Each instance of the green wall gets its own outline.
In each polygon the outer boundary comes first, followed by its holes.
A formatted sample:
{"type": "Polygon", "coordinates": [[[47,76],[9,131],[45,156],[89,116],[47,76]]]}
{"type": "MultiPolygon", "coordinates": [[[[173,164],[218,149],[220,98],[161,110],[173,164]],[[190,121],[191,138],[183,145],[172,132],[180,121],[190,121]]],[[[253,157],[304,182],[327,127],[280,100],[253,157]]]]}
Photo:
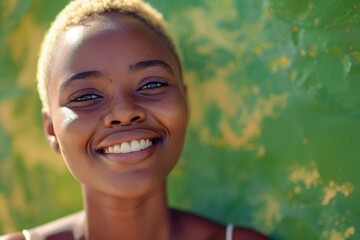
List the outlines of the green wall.
{"type": "MultiPolygon", "coordinates": [[[[305,0],[191,0],[182,1],[151,0],[152,4],[164,13],[183,53],[186,81],[188,85],[191,110],[191,122],[182,160],[171,176],[169,187],[171,205],[196,212],[225,223],[230,222],[253,227],[270,235],[276,239],[329,239],[333,240],[360,239],[360,176],[360,2],[348,0],[309,1],[305,0]]],[[[45,141],[41,127],[40,106],[35,87],[35,72],[37,52],[44,32],[55,15],[68,1],[16,0],[1,0],[0,9],[0,233],[33,226],[81,209],[81,198],[78,184],[73,180],[59,156],[52,152],[45,141]]]]}

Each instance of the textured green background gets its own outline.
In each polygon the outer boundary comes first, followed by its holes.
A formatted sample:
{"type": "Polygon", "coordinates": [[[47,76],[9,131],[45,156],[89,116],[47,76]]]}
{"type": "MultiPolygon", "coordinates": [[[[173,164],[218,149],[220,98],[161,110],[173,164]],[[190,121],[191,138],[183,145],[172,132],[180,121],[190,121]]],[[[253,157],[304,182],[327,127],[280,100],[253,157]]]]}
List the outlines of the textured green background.
{"type": "MultiPolygon", "coordinates": [[[[172,174],[169,188],[171,205],[190,210],[225,223],[231,222],[256,228],[278,239],[329,239],[333,240],[360,239],[360,49],[360,2],[348,0],[311,1],[307,0],[192,0],[181,1],[152,0],[152,4],[163,12],[183,52],[186,81],[189,87],[191,110],[191,121],[186,146],[181,162],[172,174]]],[[[0,0],[0,59],[0,233],[33,226],[81,209],[80,189],[67,171],[60,157],[53,153],[47,145],[41,129],[40,105],[35,88],[35,65],[40,42],[49,22],[67,1],[63,0],[0,0]]]]}

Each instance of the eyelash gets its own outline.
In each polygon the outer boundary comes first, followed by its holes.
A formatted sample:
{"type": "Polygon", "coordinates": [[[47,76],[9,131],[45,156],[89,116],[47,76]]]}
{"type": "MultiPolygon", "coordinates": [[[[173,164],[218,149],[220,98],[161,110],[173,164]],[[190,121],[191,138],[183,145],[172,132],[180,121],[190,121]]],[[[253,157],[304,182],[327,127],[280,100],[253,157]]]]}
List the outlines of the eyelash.
{"type": "Polygon", "coordinates": [[[138,89],[139,90],[149,90],[158,88],[167,86],[169,85],[165,82],[155,81],[151,81],[153,82],[149,82],[145,84],[145,85],[138,89]]]}
{"type": "Polygon", "coordinates": [[[71,99],[71,102],[81,102],[88,101],[100,98],[102,97],[98,95],[93,93],[88,93],[90,94],[84,94],[78,97],[75,97],[71,99]]]}
{"type": "MultiPolygon", "coordinates": [[[[92,93],[88,93],[75,97],[74,97],[70,99],[70,102],[84,102],[93,100],[97,99],[102,98],[100,95],[92,93]]],[[[150,90],[159,88],[163,87],[168,86],[168,83],[159,81],[152,81],[145,84],[137,90],[139,91],[144,90],[150,90]]]]}

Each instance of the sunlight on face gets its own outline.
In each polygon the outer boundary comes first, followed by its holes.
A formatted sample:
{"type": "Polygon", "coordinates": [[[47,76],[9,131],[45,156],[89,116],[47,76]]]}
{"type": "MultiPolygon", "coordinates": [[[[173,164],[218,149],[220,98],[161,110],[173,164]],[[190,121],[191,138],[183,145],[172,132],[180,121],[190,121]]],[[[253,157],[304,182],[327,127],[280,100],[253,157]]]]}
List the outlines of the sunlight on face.
{"type": "Polygon", "coordinates": [[[64,127],[69,124],[73,122],[79,118],[79,117],[72,109],[68,108],[61,108],[61,110],[59,111],[61,111],[63,115],[63,119],[64,119],[62,123],[63,126],[61,127],[64,127]]]}
{"type": "Polygon", "coordinates": [[[70,44],[76,44],[83,36],[84,28],[81,26],[75,26],[66,31],[64,37],[66,41],[70,44]]]}

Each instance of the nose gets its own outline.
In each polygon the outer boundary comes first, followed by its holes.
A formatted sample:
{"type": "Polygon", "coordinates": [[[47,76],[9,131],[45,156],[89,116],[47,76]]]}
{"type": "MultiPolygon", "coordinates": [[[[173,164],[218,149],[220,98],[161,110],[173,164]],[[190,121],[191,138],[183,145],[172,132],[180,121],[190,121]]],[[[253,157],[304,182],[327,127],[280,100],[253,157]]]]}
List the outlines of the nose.
{"type": "Polygon", "coordinates": [[[118,125],[125,126],[144,121],[145,117],[145,111],[142,107],[128,99],[127,100],[123,99],[118,101],[110,106],[110,110],[109,111],[104,118],[104,125],[107,127],[113,127],[118,125]]]}

